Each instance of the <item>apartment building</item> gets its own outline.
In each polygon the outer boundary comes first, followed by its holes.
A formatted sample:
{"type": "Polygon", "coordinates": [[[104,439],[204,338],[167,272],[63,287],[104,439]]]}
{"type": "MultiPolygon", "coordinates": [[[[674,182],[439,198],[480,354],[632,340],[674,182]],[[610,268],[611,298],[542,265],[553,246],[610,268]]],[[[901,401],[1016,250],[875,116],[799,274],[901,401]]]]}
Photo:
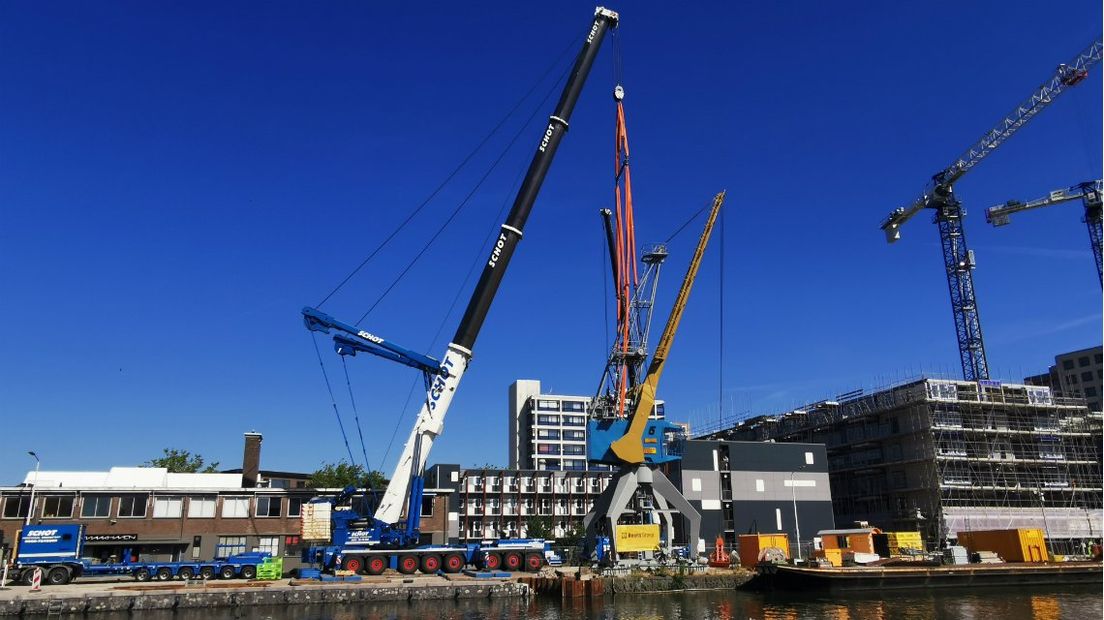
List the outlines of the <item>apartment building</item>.
{"type": "Polygon", "coordinates": [[[1047,531],[1056,552],[1081,550],[1086,542],[1100,539],[1102,518],[1101,413],[1089,411],[1083,399],[1055,396],[1049,387],[922,378],[866,395],[859,390],[838,401],[824,401],[778,415],[758,416],[707,436],[714,438],[760,441],[824,443],[827,447],[828,469],[836,523],[847,525],[860,519],[887,530],[921,530],[930,544],[941,545],[961,531],[1030,527],[1047,531]]]}
{"type": "Polygon", "coordinates": [[[1032,385],[1049,386],[1056,395],[1079,398],[1084,398],[1090,410],[1100,412],[1104,407],[1104,347],[1100,346],[1066,353],[1055,356],[1055,362],[1046,373],[1025,378],[1024,383],[1032,385]]]}
{"type": "MultiPolygon", "coordinates": [[[[586,446],[589,397],[551,394],[542,393],[540,380],[517,380],[509,387],[508,408],[508,461],[510,469],[529,469],[543,471],[611,471],[608,465],[587,463],[586,446]]],[[[657,400],[651,418],[661,419],[665,417],[665,403],[657,400]]]]}

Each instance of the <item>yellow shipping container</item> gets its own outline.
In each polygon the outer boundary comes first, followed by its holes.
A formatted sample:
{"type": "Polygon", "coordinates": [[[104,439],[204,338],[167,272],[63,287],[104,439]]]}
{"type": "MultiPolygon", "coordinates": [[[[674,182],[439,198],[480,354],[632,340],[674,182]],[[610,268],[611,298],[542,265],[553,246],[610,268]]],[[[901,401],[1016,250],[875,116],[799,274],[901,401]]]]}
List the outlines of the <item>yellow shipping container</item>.
{"type": "Polygon", "coordinates": [[[913,549],[923,554],[925,547],[920,532],[916,531],[914,532],[886,532],[890,555],[907,555],[906,549],[913,549]]]}
{"type": "Polygon", "coordinates": [[[1044,535],[1042,530],[1031,528],[1022,528],[1018,529],[958,532],[958,543],[966,548],[971,553],[982,551],[994,552],[1007,562],[1016,562],[1039,563],[1048,561],[1048,554],[1044,535]]]}
{"type": "Polygon", "coordinates": [[[760,556],[763,550],[772,547],[782,550],[786,558],[789,559],[788,535],[784,533],[774,534],[754,534],[740,535],[738,538],[740,562],[742,566],[750,568],[758,564],[760,556]]]}

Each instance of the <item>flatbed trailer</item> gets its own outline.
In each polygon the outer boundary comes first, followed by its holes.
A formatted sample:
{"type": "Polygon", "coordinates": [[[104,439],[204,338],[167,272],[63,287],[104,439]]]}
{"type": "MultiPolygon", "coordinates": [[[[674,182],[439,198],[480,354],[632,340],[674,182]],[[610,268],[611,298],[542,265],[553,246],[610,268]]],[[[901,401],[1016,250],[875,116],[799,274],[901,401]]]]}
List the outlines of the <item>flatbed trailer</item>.
{"type": "MultiPolygon", "coordinates": [[[[18,550],[14,557],[12,577],[15,582],[31,585],[36,568],[40,570],[43,584],[62,585],[82,576],[130,576],[139,581],[203,578],[208,579],[219,578],[226,579],[235,578],[252,579],[256,577],[258,567],[272,555],[266,552],[249,552],[212,560],[171,562],[151,561],[100,563],[81,557],[84,546],[84,526],[72,524],[49,525],[28,525],[21,529],[18,550]]],[[[130,553],[124,553],[124,557],[129,558],[130,553]]]]}

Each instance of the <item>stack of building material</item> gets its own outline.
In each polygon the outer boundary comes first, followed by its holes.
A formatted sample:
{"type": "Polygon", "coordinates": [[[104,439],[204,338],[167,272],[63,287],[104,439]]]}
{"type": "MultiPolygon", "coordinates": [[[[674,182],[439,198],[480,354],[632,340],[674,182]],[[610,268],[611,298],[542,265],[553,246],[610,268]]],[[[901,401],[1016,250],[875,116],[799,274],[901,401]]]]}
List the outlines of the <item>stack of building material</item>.
{"type": "Polygon", "coordinates": [[[301,522],[302,528],[301,539],[305,541],[329,541],[331,534],[331,505],[327,502],[311,502],[303,505],[301,511],[301,522]]]}

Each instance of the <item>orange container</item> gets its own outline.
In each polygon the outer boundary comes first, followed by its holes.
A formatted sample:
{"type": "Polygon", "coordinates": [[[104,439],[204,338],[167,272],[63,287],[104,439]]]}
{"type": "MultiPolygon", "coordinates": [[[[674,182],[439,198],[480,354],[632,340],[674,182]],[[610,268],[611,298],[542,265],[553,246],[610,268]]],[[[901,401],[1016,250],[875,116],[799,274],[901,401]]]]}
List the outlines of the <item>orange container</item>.
{"type": "Polygon", "coordinates": [[[789,550],[788,535],[784,533],[776,533],[772,534],[748,534],[738,536],[740,565],[746,567],[754,567],[759,561],[760,555],[765,548],[775,547],[782,550],[786,559],[790,558],[789,550]]]}
{"type": "Polygon", "coordinates": [[[1046,548],[1045,538],[1042,530],[1031,528],[1022,528],[1018,529],[958,532],[958,543],[967,548],[968,552],[987,551],[994,552],[1007,562],[1041,563],[1048,561],[1049,555],[1046,548]]]}

